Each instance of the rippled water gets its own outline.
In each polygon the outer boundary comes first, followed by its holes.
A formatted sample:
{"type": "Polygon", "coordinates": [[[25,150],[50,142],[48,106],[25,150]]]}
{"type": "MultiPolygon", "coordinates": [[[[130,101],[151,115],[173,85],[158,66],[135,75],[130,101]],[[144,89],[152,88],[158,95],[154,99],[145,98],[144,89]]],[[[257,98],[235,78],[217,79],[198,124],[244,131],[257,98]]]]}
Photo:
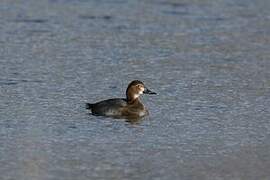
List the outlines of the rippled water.
{"type": "Polygon", "coordinates": [[[204,0],[179,1],[165,0],[127,0],[81,0],[77,1],[65,0],[29,0],[25,1],[14,0],[0,2],[0,148],[0,179],[7,180],[53,179],[57,180],[92,179],[196,179],[265,180],[270,178],[270,56],[270,3],[266,0],[259,1],[243,0],[220,0],[216,1],[204,0]],[[85,102],[93,102],[107,98],[124,96],[126,86],[133,79],[142,80],[152,90],[158,92],[159,96],[146,96],[142,98],[151,115],[139,121],[128,122],[123,120],[91,116],[84,107],[85,102]]]}

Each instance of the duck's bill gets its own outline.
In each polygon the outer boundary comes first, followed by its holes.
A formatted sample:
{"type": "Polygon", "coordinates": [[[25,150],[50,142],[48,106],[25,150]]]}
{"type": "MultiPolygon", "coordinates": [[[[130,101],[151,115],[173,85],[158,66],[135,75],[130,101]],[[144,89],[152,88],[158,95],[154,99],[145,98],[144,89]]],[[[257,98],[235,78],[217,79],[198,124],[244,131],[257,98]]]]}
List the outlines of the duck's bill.
{"type": "Polygon", "coordinates": [[[145,89],[143,92],[145,94],[158,94],[146,88],[145,89]]]}

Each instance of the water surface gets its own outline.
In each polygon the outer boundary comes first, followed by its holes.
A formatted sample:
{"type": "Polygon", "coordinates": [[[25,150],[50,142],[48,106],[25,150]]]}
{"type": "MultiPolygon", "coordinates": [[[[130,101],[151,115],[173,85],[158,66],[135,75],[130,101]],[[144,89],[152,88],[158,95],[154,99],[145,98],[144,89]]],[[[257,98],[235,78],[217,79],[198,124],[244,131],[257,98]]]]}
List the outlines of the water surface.
{"type": "Polygon", "coordinates": [[[153,1],[127,0],[78,1],[64,0],[31,0],[23,1],[0,1],[0,145],[0,179],[7,180],[18,179],[22,180],[39,179],[49,180],[100,179],[162,179],[166,180],[181,179],[229,180],[250,179],[270,179],[270,101],[269,97],[270,91],[270,5],[268,1],[230,0],[153,1]],[[142,100],[150,111],[150,116],[138,121],[127,122],[123,120],[92,116],[84,108],[85,102],[91,102],[114,97],[123,97],[128,83],[134,79],[142,80],[152,90],[158,92],[158,96],[144,96],[142,100]]]}

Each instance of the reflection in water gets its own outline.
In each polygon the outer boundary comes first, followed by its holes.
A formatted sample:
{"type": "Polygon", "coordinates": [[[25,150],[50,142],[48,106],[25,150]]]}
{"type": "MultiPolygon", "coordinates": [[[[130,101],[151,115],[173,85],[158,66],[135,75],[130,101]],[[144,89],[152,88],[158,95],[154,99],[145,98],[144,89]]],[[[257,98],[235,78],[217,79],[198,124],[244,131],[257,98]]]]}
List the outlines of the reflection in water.
{"type": "Polygon", "coordinates": [[[45,19],[25,19],[19,18],[21,19],[15,19],[14,22],[19,23],[45,23],[49,20],[45,19]]]}
{"type": "Polygon", "coordinates": [[[116,120],[128,122],[128,123],[136,125],[136,124],[140,124],[146,117],[141,117],[133,116],[135,117],[129,116],[108,116],[108,117],[97,115],[90,113],[86,113],[89,115],[93,116],[97,116],[102,117],[108,119],[116,120]]]}
{"type": "Polygon", "coordinates": [[[141,117],[143,118],[130,118],[130,117],[126,119],[126,122],[131,123],[129,124],[137,125],[141,123],[142,123],[142,121],[146,118],[141,117]]]}
{"type": "Polygon", "coordinates": [[[110,20],[114,17],[107,15],[100,16],[90,15],[80,15],[79,18],[83,19],[87,19],[85,20],[90,19],[101,19],[106,20],[110,20]]]}

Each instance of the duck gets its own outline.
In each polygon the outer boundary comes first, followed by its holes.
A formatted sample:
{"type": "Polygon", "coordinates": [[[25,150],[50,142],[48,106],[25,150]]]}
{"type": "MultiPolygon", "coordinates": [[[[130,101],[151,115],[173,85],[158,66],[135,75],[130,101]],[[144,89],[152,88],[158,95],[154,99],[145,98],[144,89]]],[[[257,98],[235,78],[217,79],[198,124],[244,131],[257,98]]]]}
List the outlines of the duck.
{"type": "Polygon", "coordinates": [[[150,90],[144,85],[144,83],[138,80],[134,80],[129,83],[129,84],[126,90],[126,97],[124,98],[116,98],[104,100],[94,103],[86,103],[86,109],[91,110],[92,115],[99,116],[106,116],[118,118],[140,118],[149,115],[149,111],[147,109],[140,100],[139,97],[143,94],[148,94],[153,95],[157,94],[157,93],[150,90]]]}

